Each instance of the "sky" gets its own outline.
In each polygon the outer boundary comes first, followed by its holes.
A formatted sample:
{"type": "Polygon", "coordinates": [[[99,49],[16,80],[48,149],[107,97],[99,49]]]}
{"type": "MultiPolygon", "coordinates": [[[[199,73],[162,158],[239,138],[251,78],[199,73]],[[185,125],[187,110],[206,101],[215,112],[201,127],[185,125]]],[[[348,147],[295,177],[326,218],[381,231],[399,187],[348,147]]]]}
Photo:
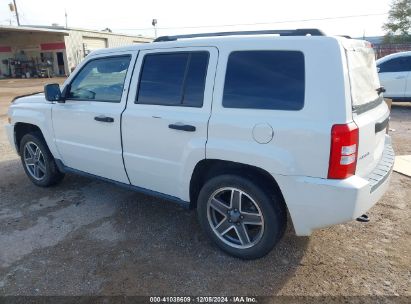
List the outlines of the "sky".
{"type": "MultiPolygon", "coordinates": [[[[16,0],[20,18],[20,23],[26,25],[50,25],[54,23],[65,26],[65,12],[67,12],[68,27],[82,28],[100,30],[109,28],[114,32],[147,36],[154,36],[155,32],[151,23],[153,18],[157,19],[157,32],[158,36],[176,34],[223,31],[275,29],[318,28],[330,35],[348,35],[353,37],[372,36],[379,36],[384,34],[382,26],[387,20],[391,0],[299,0],[287,0],[283,1],[273,0],[165,0],[117,0],[113,1],[103,0],[99,1],[91,0],[16,0]]],[[[16,24],[14,14],[10,12],[8,5],[13,0],[0,0],[0,25],[16,24]]]]}

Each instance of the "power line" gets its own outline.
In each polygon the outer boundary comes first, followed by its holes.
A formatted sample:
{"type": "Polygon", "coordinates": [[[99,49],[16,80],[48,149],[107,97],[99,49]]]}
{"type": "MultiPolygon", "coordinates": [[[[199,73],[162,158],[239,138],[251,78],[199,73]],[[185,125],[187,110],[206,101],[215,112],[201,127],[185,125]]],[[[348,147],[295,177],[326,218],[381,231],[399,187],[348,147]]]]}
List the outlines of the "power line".
{"type": "MultiPolygon", "coordinates": [[[[353,15],[345,16],[329,17],[321,18],[305,19],[287,20],[268,22],[249,23],[237,24],[210,25],[193,26],[177,27],[160,27],[156,29],[166,30],[189,29],[210,28],[223,27],[244,26],[267,25],[274,24],[289,23],[300,22],[319,21],[332,20],[343,19],[363,17],[367,17],[387,15],[389,13],[377,13],[375,14],[371,14],[353,15]]],[[[152,30],[152,28],[123,28],[121,29],[117,28],[114,30],[125,31],[135,31],[152,30]]]]}

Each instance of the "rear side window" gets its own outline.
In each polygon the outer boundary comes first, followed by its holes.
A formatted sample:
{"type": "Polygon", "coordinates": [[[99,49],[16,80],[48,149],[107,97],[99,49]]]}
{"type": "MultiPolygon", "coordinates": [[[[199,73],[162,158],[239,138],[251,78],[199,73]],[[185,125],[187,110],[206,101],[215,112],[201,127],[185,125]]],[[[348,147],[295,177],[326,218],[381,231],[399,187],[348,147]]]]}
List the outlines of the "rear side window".
{"type": "Polygon", "coordinates": [[[177,52],[171,53],[150,54],[145,56],[141,74],[138,94],[136,103],[146,104],[176,106],[202,107],[203,103],[205,83],[207,69],[209,56],[209,52],[177,52]]]}
{"type": "Polygon", "coordinates": [[[411,71],[411,56],[406,57],[405,55],[404,57],[400,57],[389,60],[384,62],[379,65],[379,73],[390,72],[396,72],[411,71]]]}
{"type": "Polygon", "coordinates": [[[305,84],[305,75],[304,56],[302,52],[296,51],[237,51],[230,54],[228,60],[223,98],[223,106],[227,108],[243,108],[262,109],[285,110],[298,110],[302,109],[304,104],[305,84]]]}

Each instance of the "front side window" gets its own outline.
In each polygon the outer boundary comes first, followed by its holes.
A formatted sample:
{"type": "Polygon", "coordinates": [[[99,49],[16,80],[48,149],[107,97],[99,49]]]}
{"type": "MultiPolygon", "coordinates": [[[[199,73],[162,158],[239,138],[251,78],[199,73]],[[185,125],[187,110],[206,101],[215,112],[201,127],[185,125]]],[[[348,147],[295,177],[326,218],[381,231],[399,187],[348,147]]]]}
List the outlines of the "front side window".
{"type": "Polygon", "coordinates": [[[304,104],[305,84],[304,54],[298,51],[237,51],[231,53],[228,59],[224,90],[223,99],[223,106],[226,108],[242,108],[263,109],[286,110],[298,110],[302,109],[304,104]]]}
{"type": "Polygon", "coordinates": [[[129,56],[123,56],[121,57],[115,57],[96,59],[89,62],[82,68],[70,85],[67,95],[67,99],[89,100],[107,102],[120,102],[123,90],[125,78],[131,57],[129,56]]]}
{"type": "Polygon", "coordinates": [[[384,62],[379,65],[379,73],[392,72],[398,72],[411,71],[411,57],[409,57],[403,56],[405,57],[400,57],[389,60],[384,62]]]}
{"type": "Polygon", "coordinates": [[[149,54],[144,57],[140,79],[138,94],[136,103],[158,105],[179,106],[202,107],[203,102],[206,76],[209,56],[209,52],[199,51],[197,52],[183,52],[167,53],[149,54]]]}

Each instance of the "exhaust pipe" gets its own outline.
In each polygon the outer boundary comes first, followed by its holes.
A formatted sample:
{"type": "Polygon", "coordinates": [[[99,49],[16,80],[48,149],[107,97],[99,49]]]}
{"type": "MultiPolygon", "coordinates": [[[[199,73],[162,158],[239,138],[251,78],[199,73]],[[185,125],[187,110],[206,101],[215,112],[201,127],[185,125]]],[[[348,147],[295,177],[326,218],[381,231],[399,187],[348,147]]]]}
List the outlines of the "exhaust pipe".
{"type": "Polygon", "coordinates": [[[356,219],[356,221],[366,223],[364,222],[369,222],[370,220],[370,218],[365,214],[362,215],[356,219]]]}

